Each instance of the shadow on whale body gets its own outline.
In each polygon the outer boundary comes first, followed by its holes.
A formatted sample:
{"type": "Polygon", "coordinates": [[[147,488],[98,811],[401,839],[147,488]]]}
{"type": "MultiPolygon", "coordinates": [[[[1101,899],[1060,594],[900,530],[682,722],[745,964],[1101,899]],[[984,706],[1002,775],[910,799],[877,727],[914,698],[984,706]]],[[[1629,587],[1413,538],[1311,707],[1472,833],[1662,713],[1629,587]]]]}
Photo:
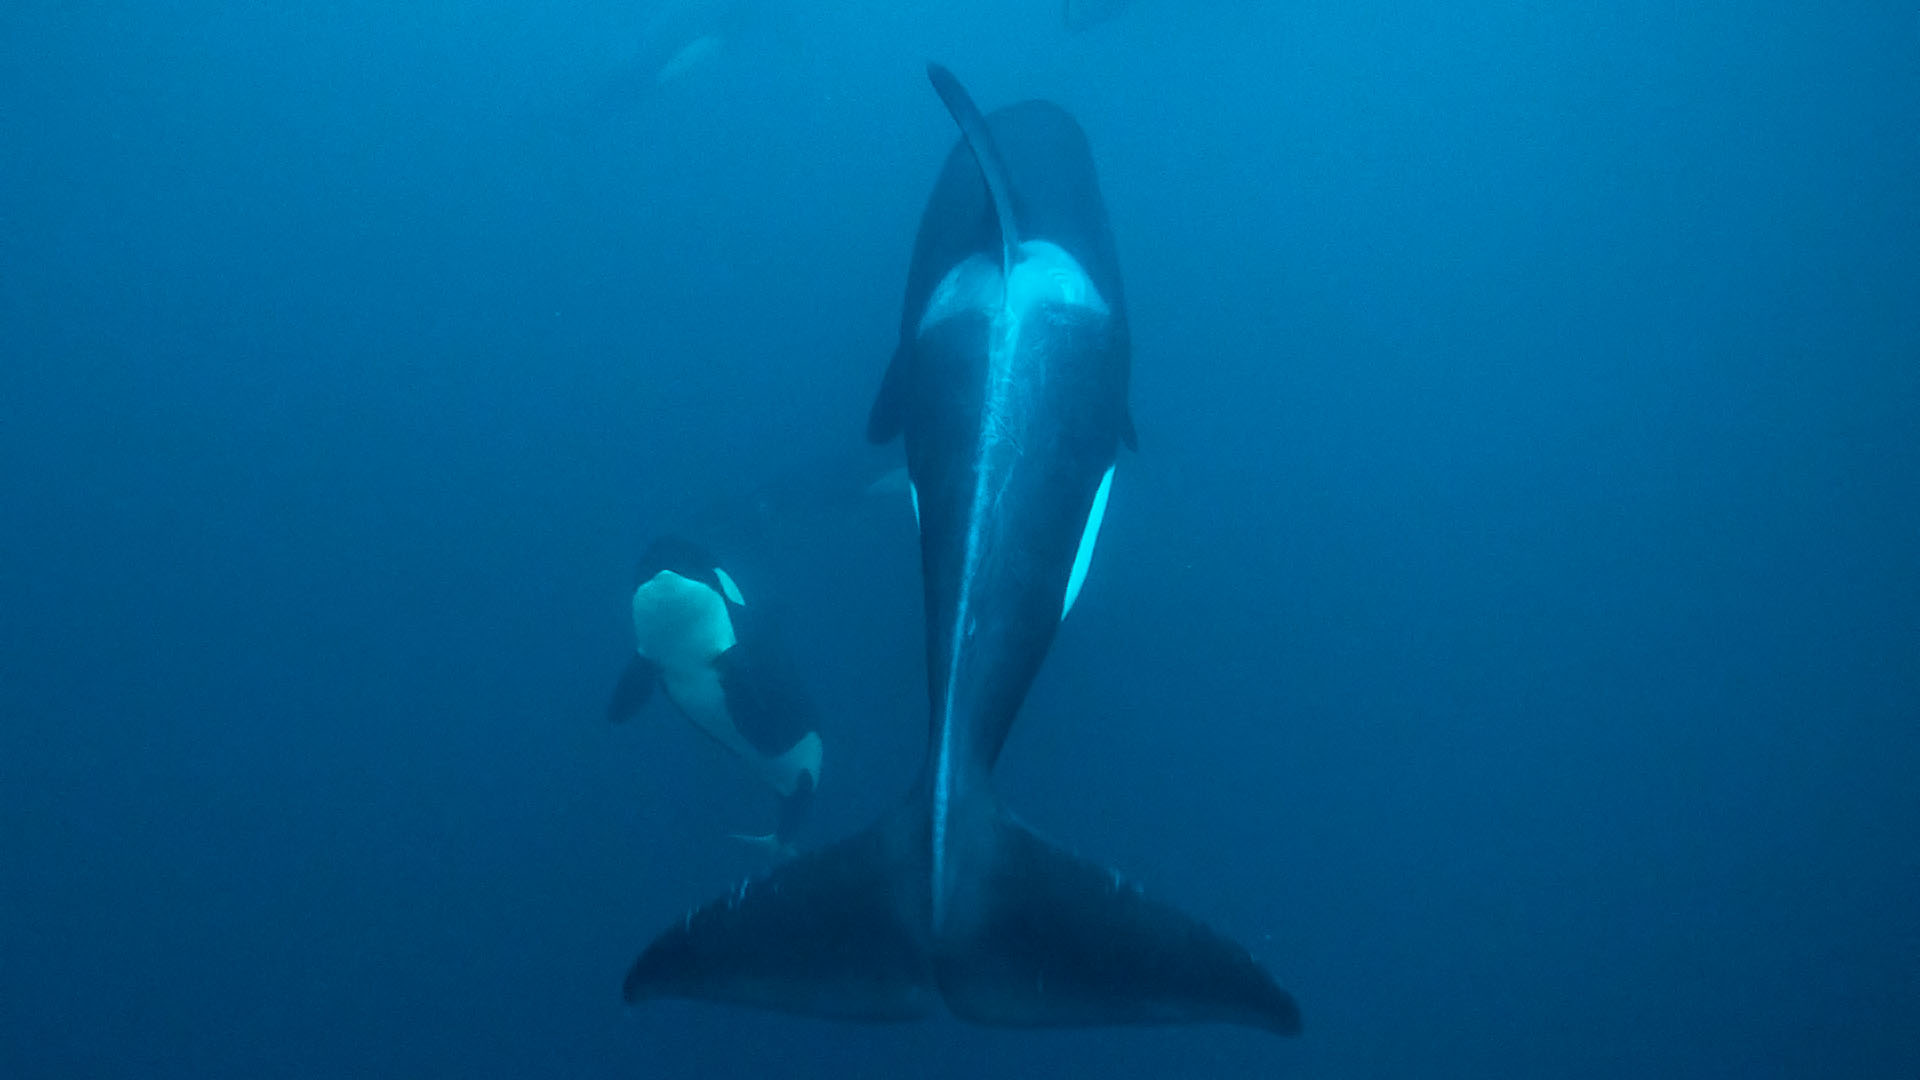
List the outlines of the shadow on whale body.
{"type": "Polygon", "coordinates": [[[930,64],[929,76],[962,132],[924,211],[909,277],[901,337],[868,423],[874,442],[905,434],[910,495],[920,524],[932,725],[927,763],[907,800],[871,828],[835,845],[799,856],[690,913],[646,947],[625,978],[625,999],[691,998],[857,1022],[909,1021],[943,1007],[964,1020],[1009,1028],[1231,1022],[1289,1035],[1300,1032],[1298,1005],[1239,944],[1141,891],[1113,870],[1055,848],[1012,818],[990,787],[991,770],[1020,705],[1083,581],[1104,510],[1119,446],[1134,443],[1125,401],[1130,354],[1117,265],[1085,135],[1059,106],[1029,100],[983,117],[950,72],[930,64]]]}

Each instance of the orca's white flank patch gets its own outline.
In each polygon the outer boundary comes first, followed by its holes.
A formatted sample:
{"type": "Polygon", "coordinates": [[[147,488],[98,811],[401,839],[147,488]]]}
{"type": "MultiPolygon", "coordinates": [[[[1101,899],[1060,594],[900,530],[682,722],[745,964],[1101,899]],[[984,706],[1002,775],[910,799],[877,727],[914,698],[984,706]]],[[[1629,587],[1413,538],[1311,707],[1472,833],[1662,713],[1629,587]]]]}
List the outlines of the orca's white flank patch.
{"type": "Polygon", "coordinates": [[[791,796],[795,791],[802,776],[808,777],[813,787],[818,788],[823,745],[818,732],[810,732],[781,755],[769,758],[756,757],[764,777],[782,796],[791,796]]]}
{"type": "Polygon", "coordinates": [[[1061,617],[1063,621],[1071,610],[1084,584],[1106,509],[1115,466],[1109,465],[1095,494],[1072,567],[1065,595],[1061,617]]]}

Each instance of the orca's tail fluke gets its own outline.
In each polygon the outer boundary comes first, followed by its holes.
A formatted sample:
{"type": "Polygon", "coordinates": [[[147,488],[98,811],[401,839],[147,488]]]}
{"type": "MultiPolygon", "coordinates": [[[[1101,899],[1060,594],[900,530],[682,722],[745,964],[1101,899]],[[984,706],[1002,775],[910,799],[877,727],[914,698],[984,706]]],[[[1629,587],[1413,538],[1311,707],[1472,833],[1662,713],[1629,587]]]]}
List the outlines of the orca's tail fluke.
{"type": "Polygon", "coordinates": [[[1239,944],[1173,907],[1151,898],[1113,869],[1058,849],[1003,813],[995,815],[991,865],[971,910],[954,923],[935,966],[944,1001],[955,1014],[973,1022],[1001,1026],[1054,1027],[1213,1023],[1243,1024],[1287,1036],[1301,1033],[1298,1004],[1239,944]]]}
{"type": "Polygon", "coordinates": [[[648,947],[626,976],[626,1000],[679,996],[850,1021],[899,1021],[927,1015],[941,1000],[962,1019],[993,1026],[1040,1027],[1231,1023],[1292,1035],[1300,1033],[1299,1007],[1244,948],[1181,912],[1147,897],[1112,870],[1056,849],[994,807],[948,843],[964,846],[969,872],[953,887],[939,931],[932,926],[928,814],[917,801],[866,832],[821,851],[800,855],[687,916],[648,947]]]}
{"type": "Polygon", "coordinates": [[[661,997],[706,1000],[815,1017],[875,1022],[909,1020],[929,1014],[937,1001],[929,961],[924,892],[915,900],[901,855],[911,846],[903,820],[897,815],[862,833],[827,848],[797,856],[696,910],[654,940],[628,970],[623,992],[627,1003],[661,997]]]}

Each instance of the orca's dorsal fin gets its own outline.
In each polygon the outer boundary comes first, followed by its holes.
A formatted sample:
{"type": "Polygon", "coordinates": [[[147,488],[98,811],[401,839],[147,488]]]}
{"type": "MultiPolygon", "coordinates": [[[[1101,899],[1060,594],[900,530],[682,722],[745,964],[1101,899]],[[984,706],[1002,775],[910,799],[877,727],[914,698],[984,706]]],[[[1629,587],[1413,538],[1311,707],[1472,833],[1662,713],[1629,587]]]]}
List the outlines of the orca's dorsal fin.
{"type": "Polygon", "coordinates": [[[982,174],[995,214],[1001,238],[1003,273],[1011,274],[1020,248],[1020,240],[1014,214],[1013,195],[1003,160],[994,143],[985,118],[958,79],[945,66],[929,61],[927,68],[930,81],[959,128],[982,174]]]}

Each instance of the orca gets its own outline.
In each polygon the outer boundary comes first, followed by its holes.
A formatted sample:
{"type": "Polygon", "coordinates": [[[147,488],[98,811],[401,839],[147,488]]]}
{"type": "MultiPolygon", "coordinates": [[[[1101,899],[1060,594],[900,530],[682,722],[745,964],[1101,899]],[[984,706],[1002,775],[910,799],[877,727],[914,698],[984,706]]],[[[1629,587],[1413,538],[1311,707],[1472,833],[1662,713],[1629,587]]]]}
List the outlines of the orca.
{"type": "Polygon", "coordinates": [[[779,824],[772,834],[735,836],[773,854],[792,854],[795,835],[804,824],[819,779],[823,745],[814,723],[815,710],[766,622],[753,614],[738,584],[703,547],[678,536],[654,540],[642,557],[631,602],[636,647],[607,705],[608,720],[618,722],[637,716],[658,686],[684,718],[747,763],[780,797],[779,824]]]}
{"type": "Polygon", "coordinates": [[[929,78],[961,131],[927,203],[909,268],[900,339],[868,419],[872,441],[905,436],[909,489],[920,525],[931,731],[925,764],[905,803],[862,834],[791,860],[689,914],[650,943],[627,972],[625,999],[693,998],[852,1021],[902,1021],[944,1009],[965,1021],[998,1026],[1040,1027],[1229,1022],[1291,1035],[1301,1030],[1298,1005],[1241,946],[1146,893],[1114,871],[1051,846],[1013,818],[991,788],[990,774],[1019,706],[1086,577],[1121,446],[1135,443],[1127,402],[1130,345],[1118,266],[1089,146],[1077,122],[1057,104],[1030,100],[983,116],[951,72],[929,64],[929,78]]]}

